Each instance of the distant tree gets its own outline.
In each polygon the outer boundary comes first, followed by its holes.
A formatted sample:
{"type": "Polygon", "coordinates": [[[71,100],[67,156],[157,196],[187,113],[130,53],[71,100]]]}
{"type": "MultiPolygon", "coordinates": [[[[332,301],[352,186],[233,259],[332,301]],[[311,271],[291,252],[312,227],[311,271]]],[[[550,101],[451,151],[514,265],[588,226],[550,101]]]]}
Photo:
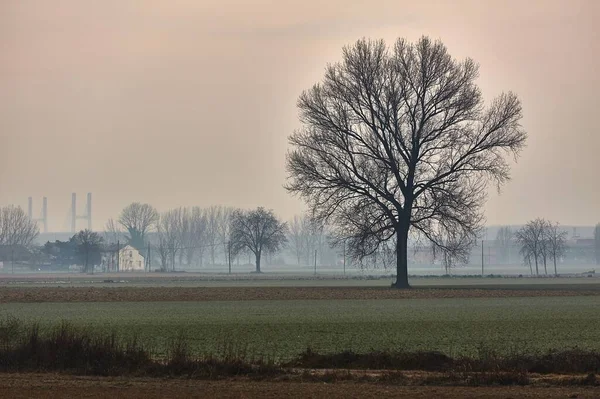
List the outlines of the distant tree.
{"type": "Polygon", "coordinates": [[[278,251],[287,241],[287,224],[279,220],[272,211],[260,207],[256,209],[248,211],[237,210],[233,212],[231,219],[231,238],[232,248],[236,254],[245,248],[254,254],[256,262],[256,272],[261,273],[261,258],[264,253],[272,253],[278,251]]]}
{"type": "Polygon", "coordinates": [[[594,233],[595,252],[596,264],[600,266],[600,223],[595,226],[594,233]]]}
{"type": "Polygon", "coordinates": [[[74,236],[73,239],[77,246],[77,251],[84,267],[84,272],[89,272],[91,264],[91,271],[93,274],[93,266],[100,263],[103,239],[99,234],[87,229],[81,231],[74,236]]]}
{"type": "Polygon", "coordinates": [[[12,205],[4,207],[0,207],[0,245],[9,246],[16,246],[29,247],[37,237],[39,234],[39,229],[36,222],[31,220],[21,207],[16,207],[12,205]]]}
{"type": "Polygon", "coordinates": [[[216,259],[216,248],[218,244],[219,234],[219,223],[221,218],[222,208],[221,206],[212,206],[206,209],[207,231],[207,243],[210,255],[211,265],[215,265],[216,259]]]}
{"type": "Polygon", "coordinates": [[[107,222],[105,226],[104,238],[105,244],[115,244],[121,241],[123,237],[123,231],[120,225],[111,218],[107,222]]]}
{"type": "Polygon", "coordinates": [[[308,213],[297,215],[289,222],[288,235],[288,241],[289,247],[296,258],[298,266],[303,260],[305,265],[309,265],[313,264],[315,251],[322,255],[328,243],[325,226],[320,223],[308,213]]]}
{"type": "Polygon", "coordinates": [[[567,233],[566,231],[561,231],[559,223],[546,222],[544,233],[545,242],[547,243],[545,247],[549,255],[553,260],[555,276],[558,276],[557,267],[557,259],[564,255],[566,252],[567,247],[566,243],[567,233]]]}
{"type": "Polygon", "coordinates": [[[189,210],[186,208],[183,214],[184,220],[187,220],[188,225],[187,232],[184,234],[182,242],[182,250],[185,254],[187,264],[191,265],[196,259],[198,264],[202,264],[202,260],[206,245],[207,224],[205,211],[198,207],[194,207],[189,210]]]}
{"type": "Polygon", "coordinates": [[[160,257],[162,271],[166,271],[170,261],[172,270],[175,271],[175,260],[178,253],[182,248],[180,230],[180,225],[181,209],[174,209],[161,214],[157,225],[158,247],[157,249],[160,257]]]}
{"type": "Polygon", "coordinates": [[[128,231],[129,235],[127,238],[130,245],[139,250],[144,250],[146,234],[154,228],[159,219],[159,215],[156,209],[152,206],[148,204],[143,204],[135,202],[124,208],[119,217],[119,223],[128,231]]]}
{"type": "Polygon", "coordinates": [[[508,263],[510,262],[510,249],[512,245],[514,234],[512,230],[509,226],[501,226],[496,236],[495,242],[499,257],[501,262],[508,263]]]}
{"type": "Polygon", "coordinates": [[[54,242],[46,242],[43,248],[43,251],[48,257],[52,263],[60,266],[67,267],[77,263],[78,251],[77,244],[73,236],[67,241],[61,241],[57,240],[54,242]]]}
{"type": "Polygon", "coordinates": [[[305,240],[304,219],[304,215],[295,215],[291,221],[289,222],[288,237],[289,248],[292,250],[294,257],[295,255],[297,265],[300,265],[302,256],[306,253],[305,250],[305,240]]]}
{"type": "Polygon", "coordinates": [[[231,218],[235,209],[231,207],[222,207],[221,211],[219,215],[217,226],[218,238],[221,242],[223,249],[225,264],[229,264],[229,259],[231,235],[231,218]]]}
{"type": "Polygon", "coordinates": [[[413,44],[401,38],[391,48],[382,41],[359,40],[355,45],[343,49],[343,62],[328,66],[323,81],[301,95],[298,104],[303,129],[290,136],[292,149],[287,158],[287,168],[290,179],[286,189],[305,198],[318,221],[335,227],[337,237],[345,237],[351,257],[362,259],[391,242],[395,244],[397,279],[393,286],[399,288],[409,287],[407,261],[409,232],[424,237],[456,260],[467,258],[483,220],[481,213],[489,183],[500,186],[509,179],[509,167],[504,155],[518,155],[526,140],[526,134],[520,125],[522,106],[514,93],[502,94],[485,109],[481,92],[475,81],[478,75],[478,66],[472,59],[458,61],[452,58],[443,43],[424,37],[413,44]],[[461,238],[446,242],[448,235],[461,238]]]}
{"type": "Polygon", "coordinates": [[[548,259],[550,256],[550,244],[548,234],[548,232],[552,225],[549,221],[542,219],[541,223],[542,235],[539,242],[540,246],[539,254],[540,252],[540,258],[543,264],[544,268],[544,274],[548,276],[547,265],[548,259]]]}
{"type": "Polygon", "coordinates": [[[542,253],[544,234],[545,221],[539,218],[529,222],[516,233],[515,237],[521,248],[520,252],[526,264],[531,265],[532,260],[535,265],[535,271],[536,275],[539,275],[539,262],[542,257],[542,253]]]}

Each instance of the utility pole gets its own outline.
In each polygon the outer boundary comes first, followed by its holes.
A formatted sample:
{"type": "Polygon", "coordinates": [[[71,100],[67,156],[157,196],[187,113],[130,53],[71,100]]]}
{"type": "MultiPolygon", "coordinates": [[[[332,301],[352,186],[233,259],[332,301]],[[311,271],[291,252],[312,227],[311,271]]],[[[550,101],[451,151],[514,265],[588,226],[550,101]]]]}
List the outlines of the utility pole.
{"type": "Polygon", "coordinates": [[[150,243],[148,244],[147,253],[147,267],[146,271],[150,271],[150,252],[151,254],[150,247],[150,243]]]}
{"type": "Polygon", "coordinates": [[[316,277],[317,271],[317,251],[315,248],[314,257],[314,274],[316,277]]]}
{"type": "Polygon", "coordinates": [[[484,240],[482,240],[481,243],[481,257],[482,271],[481,273],[483,278],[484,276],[484,240]]]}
{"type": "Polygon", "coordinates": [[[172,250],[172,271],[175,272],[175,249],[173,245],[171,252],[172,250]]]}
{"type": "Polygon", "coordinates": [[[345,239],[343,242],[343,273],[345,276],[346,266],[346,248],[345,239]]]}
{"type": "Polygon", "coordinates": [[[231,259],[231,243],[229,240],[228,245],[228,260],[229,274],[231,274],[231,268],[232,264],[231,259]]]}

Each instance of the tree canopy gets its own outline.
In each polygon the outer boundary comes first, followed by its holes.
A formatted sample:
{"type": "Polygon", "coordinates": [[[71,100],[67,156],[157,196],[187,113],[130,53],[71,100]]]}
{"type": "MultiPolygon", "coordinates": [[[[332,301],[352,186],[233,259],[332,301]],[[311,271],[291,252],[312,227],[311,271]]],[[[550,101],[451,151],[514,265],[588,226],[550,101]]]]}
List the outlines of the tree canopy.
{"type": "Polygon", "coordinates": [[[382,41],[361,40],[343,50],[343,61],[328,66],[323,81],[302,93],[298,101],[302,128],[289,136],[292,148],[287,157],[288,190],[306,200],[316,218],[335,227],[337,236],[345,238],[351,255],[359,259],[390,246],[396,255],[397,287],[408,287],[407,244],[409,233],[430,241],[453,259],[465,259],[483,222],[482,210],[488,185],[492,183],[499,187],[509,179],[509,165],[505,159],[507,155],[516,157],[525,144],[526,134],[520,125],[521,105],[516,95],[510,92],[501,94],[485,107],[481,92],[475,81],[478,76],[478,65],[469,58],[459,61],[451,57],[443,43],[423,37],[414,43],[399,38],[391,48],[382,41]]]}
{"type": "Polygon", "coordinates": [[[247,211],[239,210],[234,211],[231,217],[230,238],[230,244],[233,251],[238,252],[244,249],[251,251],[255,255],[256,263],[256,272],[261,272],[261,258],[263,253],[272,253],[280,249],[287,241],[287,236],[288,228],[286,223],[280,221],[276,216],[273,211],[260,207],[256,209],[247,211]]]}

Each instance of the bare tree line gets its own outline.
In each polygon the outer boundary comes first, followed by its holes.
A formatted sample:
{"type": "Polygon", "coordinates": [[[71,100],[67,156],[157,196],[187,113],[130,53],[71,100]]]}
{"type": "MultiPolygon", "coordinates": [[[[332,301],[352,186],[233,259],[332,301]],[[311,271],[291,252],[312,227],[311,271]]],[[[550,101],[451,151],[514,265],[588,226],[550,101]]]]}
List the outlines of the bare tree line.
{"type": "MultiPolygon", "coordinates": [[[[123,209],[117,221],[110,219],[105,226],[105,238],[108,243],[115,244],[124,237],[124,244],[132,245],[146,256],[151,248],[150,257],[155,256],[162,271],[175,270],[176,265],[184,266],[202,266],[206,263],[211,265],[231,263],[231,258],[247,252],[253,253],[258,263],[256,268],[260,270],[260,258],[264,252],[268,254],[280,249],[285,244],[287,237],[283,240],[278,235],[276,240],[267,236],[254,237],[254,245],[249,245],[249,241],[243,239],[244,235],[234,231],[234,226],[241,226],[238,221],[259,211],[259,219],[271,217],[278,221],[272,212],[259,208],[255,211],[243,211],[224,206],[196,207],[180,207],[160,213],[149,204],[132,203],[123,209]]],[[[285,234],[287,230],[287,224],[279,222],[279,226],[285,234]]]]}
{"type": "Polygon", "coordinates": [[[29,247],[39,234],[39,229],[36,222],[31,220],[21,207],[10,205],[4,207],[0,207],[0,245],[7,246],[18,246],[29,247]]]}
{"type": "Polygon", "coordinates": [[[558,276],[557,266],[557,262],[566,252],[567,248],[566,241],[567,233],[561,230],[559,224],[538,218],[527,223],[526,225],[516,232],[515,237],[521,248],[520,253],[524,260],[525,264],[529,266],[532,276],[534,272],[533,268],[535,265],[535,275],[539,275],[539,269],[540,263],[544,268],[544,274],[548,275],[547,265],[549,260],[552,260],[554,267],[554,274],[558,276]]]}
{"type": "Polygon", "coordinates": [[[314,261],[314,256],[316,250],[318,254],[323,254],[325,246],[329,246],[330,232],[328,228],[319,223],[316,219],[312,218],[309,214],[296,215],[289,223],[288,242],[288,247],[295,258],[297,265],[303,264],[308,265],[312,265],[314,261]]]}

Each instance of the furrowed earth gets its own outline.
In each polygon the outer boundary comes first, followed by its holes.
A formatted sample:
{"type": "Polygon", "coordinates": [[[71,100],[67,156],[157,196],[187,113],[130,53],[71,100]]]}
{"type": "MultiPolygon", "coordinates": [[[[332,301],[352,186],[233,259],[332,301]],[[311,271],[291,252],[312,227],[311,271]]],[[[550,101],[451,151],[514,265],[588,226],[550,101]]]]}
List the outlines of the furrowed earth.
{"type": "MultiPolygon", "coordinates": [[[[266,279],[254,278],[233,282],[225,278],[213,279],[186,277],[177,278],[115,277],[32,278],[11,276],[0,281],[0,317],[14,316],[25,322],[51,327],[62,321],[100,333],[113,331],[126,338],[135,336],[158,357],[165,356],[169,343],[177,336],[184,336],[195,353],[219,355],[230,349],[247,357],[282,361],[290,359],[309,348],[326,354],[348,350],[359,352],[406,350],[438,351],[453,356],[476,356],[483,351],[536,353],[574,348],[600,350],[600,285],[596,279],[457,279],[451,283],[446,280],[420,279],[410,291],[389,289],[389,280],[266,279]]],[[[100,379],[85,380],[63,376],[54,381],[63,388],[48,392],[49,397],[78,396],[77,392],[88,389],[89,397],[110,391],[127,397],[192,396],[183,386],[196,386],[207,390],[220,389],[223,397],[258,397],[260,392],[266,392],[265,397],[285,396],[298,397],[366,397],[370,395],[388,397],[508,397],[565,397],[572,389],[537,390],[530,387],[512,388],[466,388],[404,387],[352,382],[337,382],[326,389],[315,383],[270,381],[233,381],[229,384],[214,382],[187,382],[179,388],[174,385],[160,386],[164,395],[152,396],[142,383],[100,379]],[[111,384],[125,384],[110,388],[111,384]]],[[[4,374],[0,383],[0,396],[14,397],[9,378],[4,374]]],[[[149,387],[160,382],[148,382],[149,387]]]]}

